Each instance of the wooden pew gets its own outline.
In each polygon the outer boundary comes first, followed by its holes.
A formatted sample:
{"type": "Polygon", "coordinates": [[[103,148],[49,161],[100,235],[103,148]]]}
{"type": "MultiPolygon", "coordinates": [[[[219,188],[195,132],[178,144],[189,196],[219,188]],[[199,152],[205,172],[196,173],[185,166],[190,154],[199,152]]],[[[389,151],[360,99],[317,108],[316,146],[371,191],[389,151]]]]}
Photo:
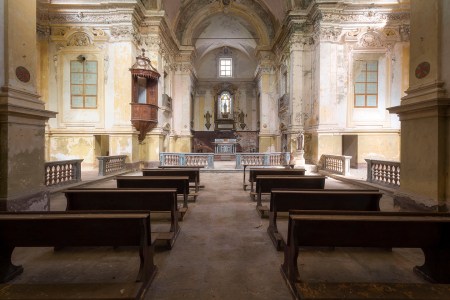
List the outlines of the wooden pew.
{"type": "Polygon", "coordinates": [[[194,183],[195,193],[191,193],[191,194],[194,198],[195,201],[197,197],[199,190],[199,179],[200,173],[199,168],[163,168],[159,168],[155,169],[144,169],[142,170],[143,176],[187,176],[189,177],[189,181],[190,183],[194,183]]]}
{"type": "Polygon", "coordinates": [[[188,176],[115,176],[116,182],[118,188],[177,188],[177,194],[183,195],[183,207],[179,209],[181,216],[182,220],[188,208],[189,182],[188,176]]]}
{"type": "Polygon", "coordinates": [[[204,166],[190,166],[181,165],[176,166],[172,165],[161,166],[161,165],[157,167],[161,169],[195,169],[199,170],[198,177],[198,187],[201,188],[205,188],[205,186],[201,184],[200,179],[200,169],[202,169],[206,167],[204,166]]]}
{"type": "Polygon", "coordinates": [[[288,233],[288,238],[284,253],[284,262],[281,267],[282,274],[294,296],[298,299],[343,299],[348,297],[352,299],[378,299],[383,294],[389,299],[448,299],[450,292],[450,231],[450,213],[412,213],[390,212],[359,212],[337,211],[290,211],[288,233]],[[353,283],[333,283],[328,288],[327,283],[322,283],[323,287],[312,292],[317,285],[300,282],[298,263],[299,247],[373,247],[396,248],[420,248],[424,251],[425,261],[423,265],[414,267],[415,272],[427,280],[435,283],[446,284],[445,286],[409,284],[402,285],[375,283],[359,283],[355,285],[355,294],[349,295],[353,290],[353,283]],[[334,296],[326,298],[325,293],[334,289],[334,296]],[[439,298],[440,294],[446,297],[439,298]]]}
{"type": "MultiPolygon", "coordinates": [[[[251,188],[250,192],[254,192],[254,182],[256,182],[256,176],[263,175],[293,175],[298,176],[305,175],[305,169],[300,169],[286,168],[288,167],[282,168],[253,168],[253,167],[249,169],[249,177],[248,181],[250,182],[251,188]]],[[[245,172],[244,175],[244,190],[246,190],[247,183],[246,185],[245,183],[245,172]]]]}
{"type": "Polygon", "coordinates": [[[152,232],[153,239],[165,242],[168,248],[171,250],[178,236],[180,229],[178,222],[177,195],[176,189],[122,189],[94,188],[73,188],[64,191],[67,201],[66,211],[91,211],[95,210],[102,211],[113,211],[117,210],[124,211],[132,210],[158,212],[170,212],[171,224],[168,232],[152,232]]]}
{"type": "Polygon", "coordinates": [[[263,193],[271,193],[272,188],[291,189],[324,189],[326,176],[305,176],[283,175],[258,175],[256,178],[256,191],[257,203],[256,208],[261,217],[265,216],[265,212],[269,211],[269,206],[262,206],[261,199],[263,193]]]}
{"type": "Polygon", "coordinates": [[[292,190],[272,189],[270,200],[269,223],[267,230],[268,234],[277,250],[279,251],[284,250],[285,242],[277,227],[277,215],[281,212],[288,212],[291,210],[336,210],[359,211],[380,211],[379,202],[383,194],[377,190],[358,190],[338,189],[316,190],[292,190]]]}
{"type": "MultiPolygon", "coordinates": [[[[246,182],[246,169],[247,167],[251,167],[251,169],[273,169],[278,170],[293,169],[295,165],[294,164],[282,165],[268,165],[250,164],[243,164],[243,188],[245,192],[246,188],[248,185],[246,182]]],[[[254,179],[252,182],[251,180],[252,187],[253,189],[253,185],[254,179]]]]}
{"type": "Polygon", "coordinates": [[[61,287],[57,284],[16,284],[4,284],[0,286],[0,299],[95,299],[97,295],[101,299],[143,299],[157,271],[157,267],[153,264],[153,248],[151,244],[150,213],[98,213],[42,212],[40,213],[0,213],[0,282],[4,283],[11,280],[23,272],[23,267],[12,265],[11,256],[16,247],[47,247],[51,246],[60,247],[113,246],[139,246],[140,266],[136,282],[116,283],[99,283],[65,284],[61,287]]]}

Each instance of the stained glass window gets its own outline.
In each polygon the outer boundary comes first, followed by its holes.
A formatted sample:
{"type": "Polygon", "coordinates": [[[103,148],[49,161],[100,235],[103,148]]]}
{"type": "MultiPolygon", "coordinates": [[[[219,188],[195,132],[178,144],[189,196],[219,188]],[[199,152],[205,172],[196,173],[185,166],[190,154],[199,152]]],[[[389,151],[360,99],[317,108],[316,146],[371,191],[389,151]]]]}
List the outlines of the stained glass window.
{"type": "Polygon", "coordinates": [[[378,61],[355,61],[355,75],[354,90],[355,100],[354,105],[355,107],[376,108],[378,105],[378,61]]]}
{"type": "Polygon", "coordinates": [[[70,62],[70,85],[71,101],[71,108],[96,108],[97,106],[98,85],[97,84],[98,78],[97,67],[97,61],[86,61],[74,60],[70,62]]]}

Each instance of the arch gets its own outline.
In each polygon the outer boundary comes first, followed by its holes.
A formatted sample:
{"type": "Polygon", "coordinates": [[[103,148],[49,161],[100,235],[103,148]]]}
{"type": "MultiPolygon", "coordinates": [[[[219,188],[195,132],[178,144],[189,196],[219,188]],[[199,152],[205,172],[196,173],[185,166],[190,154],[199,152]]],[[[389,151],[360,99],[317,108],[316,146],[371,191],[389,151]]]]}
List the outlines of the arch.
{"type": "MultiPolygon", "coordinates": [[[[175,28],[178,39],[184,45],[194,45],[195,34],[203,22],[213,16],[224,12],[224,10],[219,3],[216,2],[209,5],[200,6],[204,1],[195,2],[199,9],[193,9],[194,3],[192,2],[184,7],[178,15],[175,28]]],[[[259,41],[259,45],[269,45],[274,35],[274,19],[273,15],[258,3],[254,1],[251,3],[256,3],[259,8],[256,14],[245,5],[233,3],[226,8],[228,14],[240,17],[251,25],[255,32],[259,41]]]]}

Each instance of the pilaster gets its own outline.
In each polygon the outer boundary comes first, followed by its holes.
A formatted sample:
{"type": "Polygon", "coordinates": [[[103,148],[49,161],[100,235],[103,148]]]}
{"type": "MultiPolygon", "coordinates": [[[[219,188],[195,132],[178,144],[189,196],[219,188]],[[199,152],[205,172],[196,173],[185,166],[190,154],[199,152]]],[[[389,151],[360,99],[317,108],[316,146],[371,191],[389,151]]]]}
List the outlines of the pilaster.
{"type": "Polygon", "coordinates": [[[444,0],[432,0],[425,2],[418,0],[411,0],[411,34],[410,38],[411,46],[409,87],[399,106],[389,108],[389,112],[398,114],[401,122],[401,184],[395,200],[401,205],[409,205],[413,203],[417,207],[442,211],[448,210],[450,198],[450,177],[448,176],[450,168],[449,156],[450,146],[450,100],[448,92],[445,87],[450,81],[450,72],[447,64],[441,62],[448,61],[448,53],[450,53],[450,43],[447,37],[450,35],[450,29],[446,23],[450,15],[450,4],[444,0]]]}
{"type": "Polygon", "coordinates": [[[280,145],[278,145],[276,137],[279,135],[279,124],[278,115],[274,112],[278,111],[277,105],[278,101],[278,94],[276,88],[276,83],[275,68],[273,64],[273,54],[269,51],[259,51],[259,65],[256,71],[256,79],[259,91],[260,119],[259,152],[274,152],[279,151],[280,145]]]}
{"type": "Polygon", "coordinates": [[[0,142],[0,210],[14,211],[27,210],[49,210],[49,204],[48,191],[44,184],[45,164],[45,122],[50,118],[55,116],[54,112],[47,111],[36,90],[37,79],[36,18],[36,3],[23,0],[8,1],[2,0],[0,4],[0,29],[1,35],[0,52],[2,56],[2,62],[0,72],[0,142]]]}

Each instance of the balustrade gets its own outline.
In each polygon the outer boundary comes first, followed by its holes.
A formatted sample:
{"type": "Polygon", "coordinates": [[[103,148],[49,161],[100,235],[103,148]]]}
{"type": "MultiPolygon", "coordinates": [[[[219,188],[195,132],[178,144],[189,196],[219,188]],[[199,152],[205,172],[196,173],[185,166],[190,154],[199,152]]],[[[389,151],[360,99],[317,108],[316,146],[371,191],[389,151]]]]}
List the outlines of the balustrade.
{"type": "Polygon", "coordinates": [[[329,155],[323,154],[320,159],[319,168],[320,170],[324,170],[331,173],[343,175],[345,176],[350,174],[350,162],[351,156],[345,156],[329,155]]]}
{"type": "Polygon", "coordinates": [[[288,165],[290,160],[290,152],[273,152],[271,153],[236,153],[236,169],[241,169],[244,165],[263,166],[273,166],[288,165]]]}
{"type": "Polygon", "coordinates": [[[45,186],[51,186],[62,185],[74,183],[81,181],[81,163],[84,159],[74,159],[70,160],[47,162],[45,164],[45,186]]]}
{"type": "Polygon", "coordinates": [[[125,163],[127,155],[117,155],[115,156],[101,156],[97,157],[97,158],[99,162],[99,170],[98,175],[100,176],[104,176],[113,173],[125,170],[126,169],[126,165],[125,163]]]}
{"type": "Polygon", "coordinates": [[[384,161],[380,160],[364,159],[367,163],[367,181],[369,182],[387,186],[397,188],[400,186],[400,162],[394,161],[384,161]]]}
{"type": "Polygon", "coordinates": [[[200,167],[204,167],[210,169],[214,169],[214,153],[169,153],[163,152],[165,153],[160,153],[160,166],[183,166],[200,167]]]}

